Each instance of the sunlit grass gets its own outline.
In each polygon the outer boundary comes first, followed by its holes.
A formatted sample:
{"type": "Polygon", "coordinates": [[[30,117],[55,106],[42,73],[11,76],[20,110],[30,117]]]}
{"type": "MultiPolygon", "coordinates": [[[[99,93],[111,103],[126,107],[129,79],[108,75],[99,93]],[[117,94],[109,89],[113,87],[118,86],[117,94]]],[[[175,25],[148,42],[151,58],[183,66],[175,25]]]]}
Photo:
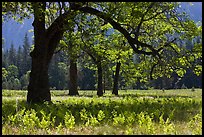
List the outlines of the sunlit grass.
{"type": "Polygon", "coordinates": [[[97,97],[96,91],[79,91],[79,96],[68,96],[68,90],[60,91],[51,91],[52,99],[52,104],[48,104],[29,106],[26,102],[27,91],[16,91],[2,90],[3,97],[2,104],[2,133],[6,135],[9,134],[38,134],[43,135],[50,134],[59,135],[64,134],[70,135],[74,134],[87,135],[91,134],[102,135],[120,135],[135,134],[139,135],[152,134],[158,135],[163,134],[183,134],[188,135],[197,134],[201,134],[202,124],[202,89],[197,89],[193,92],[189,89],[181,90],[165,90],[164,92],[161,90],[129,90],[131,91],[120,90],[118,96],[111,95],[111,91],[106,91],[103,97],[97,97]],[[69,121],[68,125],[74,125],[74,128],[68,127],[70,128],[65,127],[64,122],[65,114],[69,117],[72,115],[74,119],[74,123],[69,121]],[[26,125],[23,121],[25,121],[29,126],[35,118],[38,122],[33,123],[33,129],[26,125]],[[98,116],[100,110],[105,116],[101,122],[98,116]],[[20,114],[21,112],[25,108],[25,113],[20,114]],[[41,110],[46,115],[44,116],[41,114],[41,110]],[[47,118],[50,113],[51,119],[47,119],[47,118]],[[28,112],[34,108],[34,112],[28,112]],[[48,120],[43,121],[44,117],[48,120]],[[9,121],[13,118],[13,122],[9,121]],[[52,119],[55,117],[54,122],[52,119]],[[30,119],[32,115],[33,119],[30,119]],[[161,124],[162,120],[164,124],[161,124]],[[82,115],[83,108],[84,110],[82,115]]]}

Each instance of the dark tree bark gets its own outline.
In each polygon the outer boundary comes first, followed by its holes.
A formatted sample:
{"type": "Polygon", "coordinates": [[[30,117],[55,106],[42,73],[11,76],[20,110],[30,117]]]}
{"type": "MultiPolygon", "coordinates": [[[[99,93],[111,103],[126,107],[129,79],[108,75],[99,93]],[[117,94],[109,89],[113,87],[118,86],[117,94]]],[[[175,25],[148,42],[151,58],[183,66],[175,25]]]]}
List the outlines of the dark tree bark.
{"type": "Polygon", "coordinates": [[[99,96],[103,96],[103,88],[102,79],[103,81],[102,76],[102,68],[100,60],[97,64],[98,74],[98,81],[97,94],[99,96]]]}
{"type": "Polygon", "coordinates": [[[105,70],[103,76],[104,76],[103,79],[103,93],[105,93],[106,85],[105,72],[105,70]]]}
{"type": "Polygon", "coordinates": [[[70,15],[71,12],[67,12],[59,16],[52,24],[48,29],[45,29],[45,15],[46,3],[44,2],[32,2],[32,7],[34,11],[34,21],[32,25],[33,25],[34,29],[34,50],[29,54],[32,58],[32,64],[29,83],[28,87],[27,102],[28,103],[41,103],[45,101],[51,101],[51,96],[49,86],[48,74],[48,70],[49,64],[56,48],[59,42],[62,37],[65,30],[64,28],[63,30],[64,24],[64,22],[68,19],[64,17],[70,16],[70,18],[75,15],[70,15]]]}
{"type": "Polygon", "coordinates": [[[121,63],[119,62],[117,62],[116,66],[116,70],[114,78],[114,84],[112,94],[118,95],[118,84],[119,78],[119,74],[121,63]]]}
{"type": "MultiPolygon", "coordinates": [[[[103,96],[103,76],[102,72],[103,74],[101,62],[100,60],[100,57],[97,57],[97,55],[94,56],[93,54],[95,54],[89,51],[91,50],[88,50],[84,49],[85,52],[92,58],[94,62],[97,66],[98,81],[97,86],[97,95],[99,96],[103,96]]],[[[83,43],[86,45],[86,44],[83,40],[82,38],[83,43]]]]}
{"type": "Polygon", "coordinates": [[[77,66],[76,59],[71,59],[70,57],[70,70],[69,68],[70,74],[69,89],[69,95],[79,95],[77,87],[77,66]]]}
{"type": "Polygon", "coordinates": [[[28,87],[27,102],[30,103],[42,102],[47,101],[51,101],[51,97],[49,88],[48,75],[48,62],[44,59],[39,56],[37,57],[33,57],[32,60],[32,66],[30,76],[30,81],[28,87]]]}
{"type": "Polygon", "coordinates": [[[45,3],[35,3],[34,5],[33,3],[34,13],[34,20],[33,24],[34,30],[34,35],[35,47],[33,51],[31,53],[32,60],[32,64],[30,76],[30,79],[28,87],[27,102],[30,103],[42,102],[47,101],[51,101],[51,97],[49,88],[48,75],[48,65],[49,65],[47,57],[48,52],[47,51],[47,45],[46,38],[45,21],[45,17],[43,12],[39,12],[39,10],[45,11],[45,3]]]}

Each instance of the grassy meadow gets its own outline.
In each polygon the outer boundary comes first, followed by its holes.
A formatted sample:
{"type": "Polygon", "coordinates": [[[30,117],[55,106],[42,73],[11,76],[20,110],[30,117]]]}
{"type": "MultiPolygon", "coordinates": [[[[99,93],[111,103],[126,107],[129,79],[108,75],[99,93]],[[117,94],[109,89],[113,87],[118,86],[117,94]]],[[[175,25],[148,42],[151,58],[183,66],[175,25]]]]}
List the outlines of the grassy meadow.
{"type": "Polygon", "coordinates": [[[79,91],[79,96],[68,96],[68,90],[58,91],[51,91],[52,99],[52,103],[36,104],[27,104],[26,99],[27,91],[13,90],[2,90],[2,134],[5,135],[48,135],[73,135],[77,134],[84,135],[160,135],[189,135],[202,134],[202,89],[195,89],[195,92],[190,89],[179,89],[175,90],[120,90],[118,96],[111,95],[111,91],[106,91],[103,97],[97,97],[96,91],[79,91]]]}

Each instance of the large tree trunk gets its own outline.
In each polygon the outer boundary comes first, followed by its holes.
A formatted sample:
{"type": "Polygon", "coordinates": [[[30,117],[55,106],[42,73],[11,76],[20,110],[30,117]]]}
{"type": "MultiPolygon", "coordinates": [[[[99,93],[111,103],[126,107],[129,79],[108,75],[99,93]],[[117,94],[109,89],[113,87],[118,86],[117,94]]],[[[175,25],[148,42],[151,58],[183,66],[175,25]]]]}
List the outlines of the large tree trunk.
{"type": "Polygon", "coordinates": [[[32,64],[30,76],[30,79],[28,87],[27,102],[30,103],[34,103],[47,101],[51,101],[51,97],[49,88],[48,75],[48,68],[49,62],[47,57],[48,51],[48,47],[47,49],[48,44],[46,40],[45,20],[45,16],[43,12],[39,12],[41,11],[45,11],[45,3],[33,3],[34,13],[34,20],[33,24],[34,30],[34,37],[35,47],[33,51],[31,53],[32,60],[32,64]]]}
{"type": "Polygon", "coordinates": [[[30,103],[38,103],[46,101],[51,101],[51,96],[49,87],[48,74],[48,63],[45,58],[36,57],[32,57],[32,67],[30,75],[30,81],[28,87],[27,102],[30,103]]]}
{"type": "Polygon", "coordinates": [[[114,78],[114,84],[112,94],[118,95],[118,84],[119,78],[119,74],[121,63],[119,62],[117,62],[116,66],[116,70],[114,78]]]}
{"type": "Polygon", "coordinates": [[[97,64],[98,74],[98,81],[97,94],[99,96],[103,96],[103,88],[102,79],[103,81],[102,76],[102,68],[100,60],[97,64]]]}
{"type": "Polygon", "coordinates": [[[77,87],[77,64],[76,59],[74,59],[70,58],[70,70],[69,68],[70,74],[69,89],[69,95],[79,95],[77,87]]]}
{"type": "MultiPolygon", "coordinates": [[[[57,20],[56,18],[55,22],[46,30],[45,27],[45,15],[46,3],[44,2],[34,2],[33,1],[32,6],[34,10],[34,21],[32,25],[33,25],[34,29],[34,48],[32,52],[30,54],[32,58],[32,64],[29,83],[28,87],[27,102],[30,103],[40,103],[46,101],[51,101],[51,96],[49,86],[48,74],[48,70],[49,64],[56,48],[59,42],[63,35],[64,31],[64,30],[59,28],[59,26],[61,26],[60,28],[64,28],[63,27],[61,23],[64,21],[62,17],[64,16],[60,16],[57,20]]],[[[66,16],[69,13],[65,14],[63,15],[66,16]]]]}

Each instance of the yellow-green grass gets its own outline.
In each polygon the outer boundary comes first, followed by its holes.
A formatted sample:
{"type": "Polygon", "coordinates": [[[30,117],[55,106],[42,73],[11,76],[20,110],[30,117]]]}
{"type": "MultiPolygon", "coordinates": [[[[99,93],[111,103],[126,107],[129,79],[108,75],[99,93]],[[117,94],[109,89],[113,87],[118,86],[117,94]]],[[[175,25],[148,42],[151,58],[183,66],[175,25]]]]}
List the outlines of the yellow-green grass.
{"type": "Polygon", "coordinates": [[[79,96],[68,96],[68,91],[51,91],[52,99],[53,104],[46,104],[30,106],[26,103],[26,97],[27,91],[19,91],[3,90],[2,93],[3,97],[2,104],[2,133],[7,135],[8,134],[83,134],[94,134],[99,135],[112,134],[116,135],[125,134],[135,134],[139,135],[150,134],[186,134],[184,135],[198,134],[202,134],[202,89],[197,89],[191,92],[191,89],[184,89],[180,90],[165,90],[164,92],[161,90],[120,90],[118,96],[111,95],[111,91],[106,91],[103,97],[96,97],[96,91],[79,91],[79,96]],[[38,122],[34,123],[33,128],[29,128],[23,121],[32,123],[34,121],[28,118],[32,115],[35,118],[39,119],[38,122]],[[43,120],[50,114],[50,119],[46,121],[52,123],[47,127],[43,129],[43,120]],[[68,121],[68,128],[65,124],[65,116],[68,116],[69,120],[71,114],[74,118],[74,122],[75,123],[68,121]],[[100,122],[98,116],[100,110],[106,115],[100,122]],[[20,114],[24,108],[25,109],[25,113],[20,114]],[[87,119],[82,119],[87,113],[87,119]],[[12,122],[12,116],[17,118],[12,122]],[[134,122],[130,122],[132,116],[134,122]],[[41,110],[45,115],[44,117],[41,113],[41,110]],[[85,113],[82,116],[83,108],[85,113]],[[72,127],[69,125],[71,124],[75,125],[72,127]],[[30,113],[32,109],[35,110],[30,113]],[[51,120],[55,117],[54,121],[51,120]]]}

